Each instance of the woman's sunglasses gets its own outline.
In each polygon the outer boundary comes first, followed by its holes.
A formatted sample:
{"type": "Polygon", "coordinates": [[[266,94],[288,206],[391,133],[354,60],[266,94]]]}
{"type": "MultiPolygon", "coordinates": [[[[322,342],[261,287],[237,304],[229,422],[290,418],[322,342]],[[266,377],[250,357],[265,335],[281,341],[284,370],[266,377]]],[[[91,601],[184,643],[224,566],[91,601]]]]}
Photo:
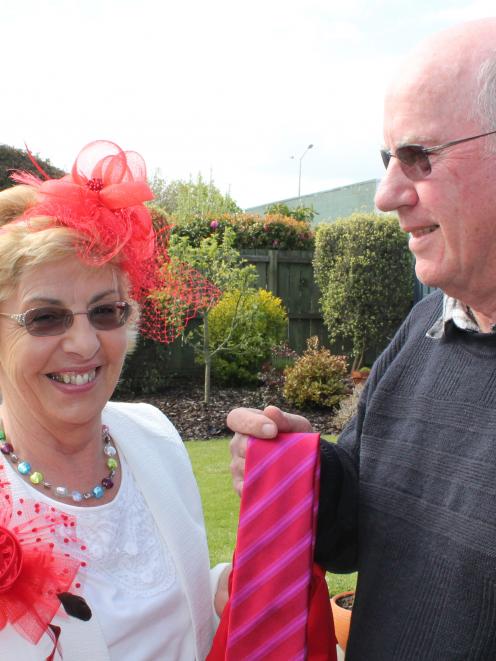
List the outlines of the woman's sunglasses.
{"type": "Polygon", "coordinates": [[[470,137],[456,140],[432,147],[425,147],[421,145],[413,144],[404,145],[397,148],[395,153],[385,149],[381,150],[382,160],[387,170],[391,157],[395,157],[399,160],[403,173],[411,180],[416,181],[420,180],[428,176],[431,172],[431,164],[429,158],[430,154],[436,154],[443,150],[459,144],[490,135],[496,133],[496,129],[489,132],[470,137]]]}
{"type": "Polygon", "coordinates": [[[130,316],[132,306],[127,302],[119,301],[117,302],[100,304],[90,307],[86,312],[72,312],[71,310],[59,307],[49,306],[31,309],[21,314],[0,313],[0,315],[13,319],[26,329],[28,333],[34,336],[51,336],[63,334],[73,323],[75,315],[87,315],[88,319],[92,326],[98,330],[113,330],[124,325],[130,316]]]}

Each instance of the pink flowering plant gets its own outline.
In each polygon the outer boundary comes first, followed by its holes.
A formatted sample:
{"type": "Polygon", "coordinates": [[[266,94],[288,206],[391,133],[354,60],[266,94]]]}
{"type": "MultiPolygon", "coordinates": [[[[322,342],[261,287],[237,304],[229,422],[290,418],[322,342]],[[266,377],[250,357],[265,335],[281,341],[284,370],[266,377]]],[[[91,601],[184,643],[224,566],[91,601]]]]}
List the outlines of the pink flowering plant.
{"type": "Polygon", "coordinates": [[[171,231],[173,235],[187,237],[193,245],[198,245],[200,241],[214,234],[221,238],[228,226],[235,231],[235,247],[239,249],[266,248],[284,250],[314,250],[314,234],[308,221],[296,219],[279,214],[271,214],[263,216],[245,213],[237,213],[203,217],[196,217],[185,222],[174,224],[171,231]]]}

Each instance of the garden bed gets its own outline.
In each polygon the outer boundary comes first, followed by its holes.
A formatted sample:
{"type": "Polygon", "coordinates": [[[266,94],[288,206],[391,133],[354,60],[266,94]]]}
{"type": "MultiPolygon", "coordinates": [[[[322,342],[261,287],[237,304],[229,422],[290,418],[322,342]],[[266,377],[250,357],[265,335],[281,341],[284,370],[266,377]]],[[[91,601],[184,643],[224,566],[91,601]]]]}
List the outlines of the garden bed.
{"type": "Polygon", "coordinates": [[[246,388],[223,388],[213,387],[209,405],[203,404],[203,387],[199,385],[179,383],[162,393],[133,399],[132,401],[145,401],[158,407],[174,424],[184,440],[198,439],[199,440],[230,436],[231,432],[226,425],[226,417],[230,410],[239,406],[258,408],[271,404],[279,406],[285,410],[302,415],[310,420],[315,430],[325,434],[335,434],[336,430],[332,423],[333,412],[328,409],[313,409],[297,410],[288,406],[276,395],[271,394],[267,388],[250,389],[246,388]]]}

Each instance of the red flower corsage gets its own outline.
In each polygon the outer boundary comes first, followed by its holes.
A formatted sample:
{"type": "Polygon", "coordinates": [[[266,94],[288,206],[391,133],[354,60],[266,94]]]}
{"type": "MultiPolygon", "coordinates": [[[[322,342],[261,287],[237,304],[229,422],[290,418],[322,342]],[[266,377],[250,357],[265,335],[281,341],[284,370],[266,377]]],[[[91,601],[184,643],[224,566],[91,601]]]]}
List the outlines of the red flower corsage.
{"type": "Polygon", "coordinates": [[[23,636],[34,644],[38,643],[42,635],[47,632],[54,638],[49,626],[61,604],[60,594],[78,591],[81,585],[76,579],[82,561],[71,556],[70,549],[83,546],[76,536],[76,519],[42,502],[32,499],[14,499],[6,479],[5,466],[0,463],[0,631],[9,623],[23,636]]]}

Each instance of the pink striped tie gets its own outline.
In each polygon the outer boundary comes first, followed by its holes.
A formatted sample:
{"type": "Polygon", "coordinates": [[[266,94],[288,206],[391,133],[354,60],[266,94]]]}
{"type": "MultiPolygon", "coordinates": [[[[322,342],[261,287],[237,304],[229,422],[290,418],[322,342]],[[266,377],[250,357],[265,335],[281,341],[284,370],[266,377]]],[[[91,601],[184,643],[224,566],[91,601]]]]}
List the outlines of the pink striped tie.
{"type": "Polygon", "coordinates": [[[319,434],[280,434],[276,440],[249,439],[244,483],[233,572],[226,654],[225,661],[292,660],[307,659],[306,631],[309,607],[313,557],[313,546],[318,500],[316,496],[319,480],[319,434]]]}

